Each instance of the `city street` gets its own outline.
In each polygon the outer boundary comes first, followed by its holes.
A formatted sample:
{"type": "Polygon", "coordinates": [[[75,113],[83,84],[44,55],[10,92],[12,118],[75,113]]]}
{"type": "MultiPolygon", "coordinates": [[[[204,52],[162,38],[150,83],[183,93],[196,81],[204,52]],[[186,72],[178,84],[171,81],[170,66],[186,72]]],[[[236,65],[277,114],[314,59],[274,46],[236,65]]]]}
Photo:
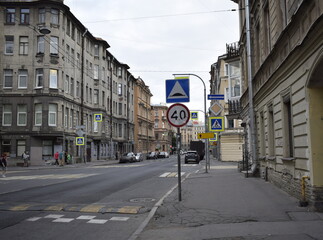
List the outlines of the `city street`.
{"type": "MultiPolygon", "coordinates": [[[[174,155],[168,158],[125,164],[107,164],[57,167],[53,166],[46,168],[12,168],[7,171],[7,177],[0,179],[1,192],[0,197],[0,233],[1,239],[108,239],[128,239],[138,228],[147,217],[154,205],[172,188],[177,184],[177,159],[174,155]]],[[[201,168],[201,166],[194,164],[190,164],[182,166],[182,173],[183,177],[201,168]]]]}

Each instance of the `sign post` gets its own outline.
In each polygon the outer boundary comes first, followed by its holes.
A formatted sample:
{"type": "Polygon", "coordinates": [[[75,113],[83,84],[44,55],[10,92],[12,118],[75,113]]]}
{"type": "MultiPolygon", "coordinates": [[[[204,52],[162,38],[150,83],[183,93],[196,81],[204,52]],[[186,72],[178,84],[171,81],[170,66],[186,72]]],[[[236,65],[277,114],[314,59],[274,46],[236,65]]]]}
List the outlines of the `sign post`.
{"type": "Polygon", "coordinates": [[[181,140],[180,127],[186,125],[190,118],[190,111],[185,105],[177,103],[172,105],[171,105],[167,111],[166,117],[167,116],[168,121],[172,126],[177,127],[177,150],[178,170],[178,196],[180,202],[182,200],[181,191],[181,159],[180,155],[181,145],[181,140]]]}

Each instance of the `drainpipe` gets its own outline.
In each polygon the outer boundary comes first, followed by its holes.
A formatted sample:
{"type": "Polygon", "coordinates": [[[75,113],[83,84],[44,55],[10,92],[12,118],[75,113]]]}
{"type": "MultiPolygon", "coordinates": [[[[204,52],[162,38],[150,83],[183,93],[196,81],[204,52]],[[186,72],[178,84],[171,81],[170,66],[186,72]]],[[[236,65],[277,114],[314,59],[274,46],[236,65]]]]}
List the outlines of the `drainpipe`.
{"type": "Polygon", "coordinates": [[[306,180],[308,180],[311,178],[308,176],[303,176],[301,179],[301,192],[302,198],[299,202],[300,207],[304,207],[308,206],[308,202],[306,200],[306,180]]]}

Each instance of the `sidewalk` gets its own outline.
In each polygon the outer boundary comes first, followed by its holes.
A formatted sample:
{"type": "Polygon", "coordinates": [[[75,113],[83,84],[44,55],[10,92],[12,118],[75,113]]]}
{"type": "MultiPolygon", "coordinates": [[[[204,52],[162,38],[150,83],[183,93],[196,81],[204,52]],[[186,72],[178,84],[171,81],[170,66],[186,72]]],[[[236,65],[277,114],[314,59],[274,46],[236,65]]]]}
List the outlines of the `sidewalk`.
{"type": "Polygon", "coordinates": [[[212,160],[210,172],[205,174],[202,168],[199,173],[191,174],[182,184],[182,201],[178,202],[178,189],[174,190],[165,200],[149,223],[136,240],[168,239],[185,240],[203,240],[228,239],[232,240],[245,239],[290,239],[294,240],[323,239],[323,213],[309,212],[307,208],[298,207],[298,200],[288,195],[273,185],[259,178],[245,178],[243,174],[238,172],[236,163],[224,163],[212,160]]]}

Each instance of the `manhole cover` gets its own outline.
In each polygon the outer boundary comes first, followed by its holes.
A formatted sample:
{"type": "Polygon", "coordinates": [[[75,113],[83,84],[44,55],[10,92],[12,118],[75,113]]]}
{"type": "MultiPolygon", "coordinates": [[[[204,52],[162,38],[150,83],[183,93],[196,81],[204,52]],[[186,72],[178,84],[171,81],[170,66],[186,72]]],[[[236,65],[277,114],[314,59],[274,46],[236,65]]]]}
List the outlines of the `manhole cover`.
{"type": "Polygon", "coordinates": [[[156,201],[156,199],[150,198],[134,198],[136,199],[131,199],[130,202],[152,202],[156,201]]]}

